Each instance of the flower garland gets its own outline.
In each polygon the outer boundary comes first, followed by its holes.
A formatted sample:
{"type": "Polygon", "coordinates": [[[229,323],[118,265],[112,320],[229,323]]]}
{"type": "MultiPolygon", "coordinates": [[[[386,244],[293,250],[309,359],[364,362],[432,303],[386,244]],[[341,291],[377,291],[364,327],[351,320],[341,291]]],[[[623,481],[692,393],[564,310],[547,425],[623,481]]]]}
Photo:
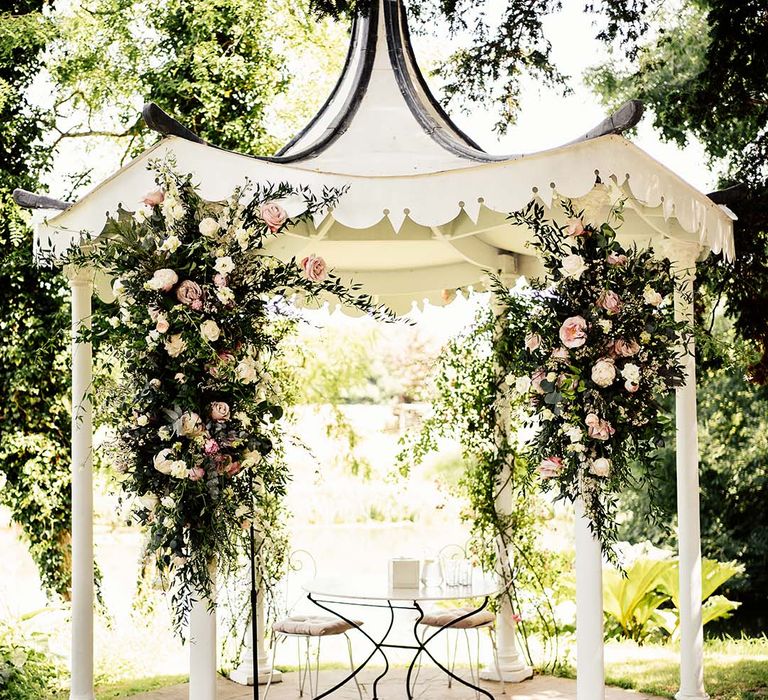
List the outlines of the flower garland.
{"type": "MultiPolygon", "coordinates": [[[[504,310],[509,334],[499,358],[508,373],[505,384],[517,401],[523,399],[535,433],[527,448],[529,463],[547,488],[556,488],[559,498],[582,501],[593,530],[609,557],[616,538],[617,493],[637,486],[638,479],[653,487],[657,472],[656,450],[663,445],[662,438],[668,419],[660,400],[684,381],[680,339],[690,329],[674,319],[673,293],[680,293],[669,260],[657,258],[652,249],[626,249],[617,242],[615,229],[607,223],[596,226],[583,222],[583,212],[575,212],[569,200],[560,203],[568,218],[565,227],[544,218],[544,207],[533,202],[510,218],[534,231],[532,246],[537,250],[547,271],[545,279],[531,281],[531,289],[511,293],[497,280],[494,290],[504,310]]],[[[620,208],[613,213],[621,221],[620,208]]]]}
{"type": "MultiPolygon", "coordinates": [[[[377,305],[355,285],[347,288],[318,255],[284,262],[263,252],[265,240],[335,204],[342,191],[327,189],[319,200],[308,189],[282,184],[238,188],[227,202],[206,202],[198,194],[189,175],[177,175],[172,161],[151,163],[159,189],[147,195],[135,214],[120,210],[97,239],[69,254],[67,263],[101,268],[114,277],[119,313],[94,317],[93,336],[102,338],[117,359],[122,373],[112,406],[119,427],[111,455],[138,522],[149,528],[149,550],[155,554],[161,570],[169,575],[177,631],[185,625],[194,598],[213,600],[214,561],[224,576],[235,569],[247,549],[249,524],[255,522],[262,542],[279,530],[280,504],[289,478],[281,447],[284,398],[279,375],[282,343],[299,318],[284,296],[298,291],[313,299],[326,294],[389,321],[393,314],[377,305]],[[281,204],[288,199],[301,202],[302,214],[291,218],[281,204]]],[[[260,561],[262,577],[280,567],[260,561]]],[[[265,546],[273,556],[286,548],[265,546]]]]}

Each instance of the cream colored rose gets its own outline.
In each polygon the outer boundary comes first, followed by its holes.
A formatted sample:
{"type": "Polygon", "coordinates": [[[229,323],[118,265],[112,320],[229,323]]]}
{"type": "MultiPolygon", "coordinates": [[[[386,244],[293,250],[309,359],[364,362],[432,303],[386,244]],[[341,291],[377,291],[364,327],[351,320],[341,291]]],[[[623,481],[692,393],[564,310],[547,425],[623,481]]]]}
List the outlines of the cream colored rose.
{"type": "Polygon", "coordinates": [[[155,330],[159,333],[164,334],[169,330],[170,326],[166,316],[160,312],[155,318],[156,326],[155,330]]]}
{"type": "Polygon", "coordinates": [[[173,423],[174,431],[179,435],[192,437],[201,435],[205,430],[199,415],[194,412],[185,412],[173,423]]]}
{"type": "Polygon", "coordinates": [[[563,276],[568,278],[579,279],[588,268],[588,267],[581,255],[575,254],[562,257],[562,265],[560,269],[563,276]]]}
{"type": "Polygon", "coordinates": [[[177,479],[186,479],[188,471],[186,462],[182,460],[175,460],[171,462],[170,473],[171,476],[177,479]]]}
{"type": "Polygon", "coordinates": [[[177,357],[185,351],[187,346],[181,335],[182,334],[176,334],[169,337],[164,344],[166,351],[170,357],[177,357]]]}
{"type": "Polygon", "coordinates": [[[175,235],[172,235],[165,239],[165,240],[160,247],[161,250],[166,251],[172,253],[176,251],[180,247],[181,243],[179,238],[175,235]]]}
{"type": "Polygon", "coordinates": [[[210,342],[214,342],[220,338],[220,328],[214,320],[209,319],[203,322],[200,327],[200,332],[203,338],[204,338],[210,342]]]}
{"type": "Polygon", "coordinates": [[[591,373],[591,378],[594,383],[601,387],[608,387],[615,381],[616,375],[616,370],[614,361],[609,358],[601,358],[593,365],[591,373]]]}
{"type": "Polygon", "coordinates": [[[174,285],[178,282],[178,275],[173,269],[164,268],[155,271],[151,279],[145,284],[149,289],[166,292],[170,291],[174,285]]]}
{"type": "Polygon", "coordinates": [[[223,256],[221,257],[217,257],[215,262],[214,269],[219,273],[223,275],[227,275],[235,269],[235,264],[230,256],[223,256]]]}
{"type": "Polygon", "coordinates": [[[238,363],[235,371],[238,378],[241,382],[248,384],[255,382],[259,376],[258,367],[253,358],[247,357],[238,363]]]}
{"type": "Polygon", "coordinates": [[[202,235],[206,237],[212,237],[216,235],[220,228],[219,223],[214,219],[210,217],[205,217],[199,224],[199,230],[202,235]]]}
{"type": "Polygon", "coordinates": [[[153,494],[149,493],[142,496],[138,497],[138,501],[144,509],[151,511],[155,509],[159,502],[158,497],[153,494]]]}
{"type": "Polygon", "coordinates": [[[663,300],[663,296],[658,292],[651,287],[650,286],[646,286],[643,293],[643,298],[646,303],[653,306],[659,306],[663,300]]]}
{"type": "Polygon", "coordinates": [[[228,420],[230,416],[230,407],[226,402],[220,401],[212,402],[210,408],[211,418],[215,421],[220,422],[228,420]]]}
{"type": "Polygon", "coordinates": [[[591,474],[600,477],[608,477],[610,473],[611,463],[609,459],[605,458],[597,458],[591,462],[589,470],[591,474]]]}
{"type": "Polygon", "coordinates": [[[173,460],[171,459],[172,451],[171,449],[162,449],[153,459],[153,465],[155,469],[161,473],[166,475],[170,474],[173,460]]]}

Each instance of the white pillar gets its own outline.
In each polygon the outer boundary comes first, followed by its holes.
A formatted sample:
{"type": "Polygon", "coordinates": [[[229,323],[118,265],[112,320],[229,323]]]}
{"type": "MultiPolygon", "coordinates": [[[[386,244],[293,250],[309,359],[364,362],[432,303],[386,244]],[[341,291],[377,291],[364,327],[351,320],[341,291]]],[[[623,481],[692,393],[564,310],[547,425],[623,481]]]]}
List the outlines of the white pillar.
{"type": "Polygon", "coordinates": [[[90,398],[92,387],[92,347],[90,342],[77,342],[81,330],[90,329],[93,272],[89,270],[68,270],[71,293],[72,331],[72,466],[72,579],[71,602],[72,620],[71,677],[70,700],[94,700],[93,665],[93,629],[94,583],[92,464],[92,409],[90,398]]]}
{"type": "MultiPolygon", "coordinates": [[[[265,645],[265,620],[263,591],[261,589],[258,594],[257,615],[257,649],[258,671],[258,685],[269,683],[271,674],[273,683],[282,682],[281,671],[272,669],[272,662],[265,645]]],[[[230,675],[230,680],[243,685],[253,685],[253,654],[251,621],[246,631],[245,643],[241,663],[230,675]]]]}
{"type": "Polygon", "coordinates": [[[208,611],[208,600],[196,600],[193,605],[190,616],[190,671],[189,700],[214,700],[217,696],[216,692],[217,670],[217,648],[216,617],[215,612],[208,611]]]}
{"type": "Polygon", "coordinates": [[[589,528],[589,521],[585,515],[582,501],[578,499],[575,503],[576,590],[577,686],[577,700],[601,700],[605,697],[604,678],[603,596],[602,591],[602,557],[600,544],[589,528]]]}
{"type": "MultiPolygon", "coordinates": [[[[679,700],[705,700],[709,697],[704,689],[703,668],[702,582],[701,565],[699,481],[695,355],[695,346],[692,336],[688,341],[688,353],[683,360],[687,379],[685,385],[676,390],[676,453],[678,518],[680,631],[681,635],[680,688],[675,697],[679,700]]],[[[665,252],[672,262],[687,298],[680,294],[675,295],[675,315],[678,320],[693,321],[692,299],[694,290],[695,268],[700,249],[696,243],[668,241],[665,252]]]]}

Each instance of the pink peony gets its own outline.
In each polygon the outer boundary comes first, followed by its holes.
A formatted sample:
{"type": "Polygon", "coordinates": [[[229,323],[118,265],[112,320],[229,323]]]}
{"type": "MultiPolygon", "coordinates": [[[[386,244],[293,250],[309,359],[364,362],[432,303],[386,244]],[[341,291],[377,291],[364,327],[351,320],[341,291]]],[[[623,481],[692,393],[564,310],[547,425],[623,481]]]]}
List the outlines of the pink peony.
{"type": "Polygon", "coordinates": [[[615,292],[608,290],[604,290],[597,300],[596,305],[600,308],[604,309],[608,314],[615,314],[619,312],[623,306],[619,296],[615,292]]]}
{"type": "Polygon", "coordinates": [[[615,381],[616,375],[616,370],[614,360],[609,358],[600,358],[593,366],[591,372],[591,378],[594,383],[603,388],[610,386],[615,381]]]}
{"type": "Polygon", "coordinates": [[[322,282],[327,278],[328,274],[326,262],[323,258],[313,254],[306,257],[301,261],[301,265],[307,278],[308,279],[313,282],[322,282]]]}
{"type": "Polygon", "coordinates": [[[211,402],[210,411],[211,417],[214,421],[221,422],[228,420],[230,416],[230,409],[228,403],[221,401],[211,402]]]}
{"type": "Polygon", "coordinates": [[[586,343],[587,333],[587,322],[582,316],[574,316],[565,320],[562,325],[559,332],[559,336],[563,344],[567,348],[577,348],[582,346],[586,343]]]}
{"type": "Polygon", "coordinates": [[[192,481],[198,481],[202,479],[205,475],[205,470],[201,467],[194,467],[188,471],[188,478],[192,481]]]}
{"type": "Polygon", "coordinates": [[[553,478],[559,475],[563,467],[562,458],[553,456],[545,459],[541,462],[537,469],[540,476],[545,479],[553,478]]]}
{"type": "Polygon", "coordinates": [[[639,352],[640,348],[639,344],[635,341],[627,341],[623,339],[617,339],[613,345],[613,351],[616,356],[625,357],[629,357],[633,356],[639,352]]]}
{"type": "Polygon", "coordinates": [[[211,456],[216,454],[220,451],[220,446],[216,440],[212,438],[206,438],[204,444],[204,454],[211,456]]]}
{"type": "Polygon", "coordinates": [[[194,308],[193,304],[196,302],[200,302],[200,308],[202,308],[202,301],[203,291],[199,284],[190,280],[184,280],[179,285],[176,291],[176,299],[183,304],[194,308]]]}
{"type": "Polygon", "coordinates": [[[571,218],[566,221],[566,232],[567,236],[572,237],[576,237],[585,235],[589,232],[584,228],[583,223],[580,218],[571,218]]]}
{"type": "Polygon", "coordinates": [[[623,254],[619,254],[615,252],[610,252],[606,258],[607,263],[614,266],[621,266],[625,265],[628,261],[627,256],[623,254]]]}
{"type": "Polygon", "coordinates": [[[600,418],[595,413],[591,413],[586,416],[585,422],[588,427],[588,433],[589,437],[599,440],[607,440],[616,432],[609,422],[600,418]]]}
{"type": "Polygon", "coordinates": [[[151,206],[156,206],[160,204],[164,201],[164,193],[162,189],[157,189],[146,194],[142,200],[141,200],[144,205],[151,206]]]}
{"type": "Polygon", "coordinates": [[[260,214],[262,219],[269,229],[273,233],[280,229],[287,220],[287,214],[281,205],[275,202],[263,202],[260,207],[260,214]]]}
{"type": "Polygon", "coordinates": [[[535,351],[540,347],[542,340],[539,334],[531,333],[526,336],[525,343],[526,349],[530,351],[535,351]]]}

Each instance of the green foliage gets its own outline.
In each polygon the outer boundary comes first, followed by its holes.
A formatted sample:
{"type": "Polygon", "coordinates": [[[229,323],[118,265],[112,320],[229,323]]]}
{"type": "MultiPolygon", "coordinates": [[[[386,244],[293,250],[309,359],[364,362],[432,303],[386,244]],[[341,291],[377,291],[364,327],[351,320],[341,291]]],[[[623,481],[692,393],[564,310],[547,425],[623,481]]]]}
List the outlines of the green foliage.
{"type": "MultiPolygon", "coordinates": [[[[677,642],[679,635],[679,565],[677,559],[653,559],[640,557],[622,572],[615,569],[607,569],[603,571],[604,594],[604,611],[610,623],[607,634],[614,637],[629,639],[641,643],[654,639],[667,638],[677,642]]],[[[702,563],[703,624],[728,616],[740,605],[720,595],[713,595],[715,591],[733,577],[743,573],[744,567],[734,562],[719,562],[705,558],[702,563]]]]}
{"type": "Polygon", "coordinates": [[[26,635],[22,633],[23,620],[14,623],[0,622],[0,700],[27,700],[50,697],[58,689],[61,670],[58,664],[53,661],[44,649],[44,639],[39,635],[26,635]]]}
{"type": "Polygon", "coordinates": [[[69,320],[65,300],[65,283],[57,271],[35,267],[32,257],[32,233],[25,218],[12,201],[13,188],[37,189],[39,174],[48,167],[48,151],[40,145],[44,115],[27,101],[26,90],[40,67],[41,54],[51,31],[41,13],[44,2],[13,2],[4,6],[10,13],[0,13],[0,205],[0,331],[4,340],[0,346],[0,396],[5,397],[0,412],[0,477],[6,486],[0,490],[0,503],[10,508],[13,519],[21,526],[47,592],[67,598],[69,594],[69,442],[68,373],[66,363],[69,320]]]}

